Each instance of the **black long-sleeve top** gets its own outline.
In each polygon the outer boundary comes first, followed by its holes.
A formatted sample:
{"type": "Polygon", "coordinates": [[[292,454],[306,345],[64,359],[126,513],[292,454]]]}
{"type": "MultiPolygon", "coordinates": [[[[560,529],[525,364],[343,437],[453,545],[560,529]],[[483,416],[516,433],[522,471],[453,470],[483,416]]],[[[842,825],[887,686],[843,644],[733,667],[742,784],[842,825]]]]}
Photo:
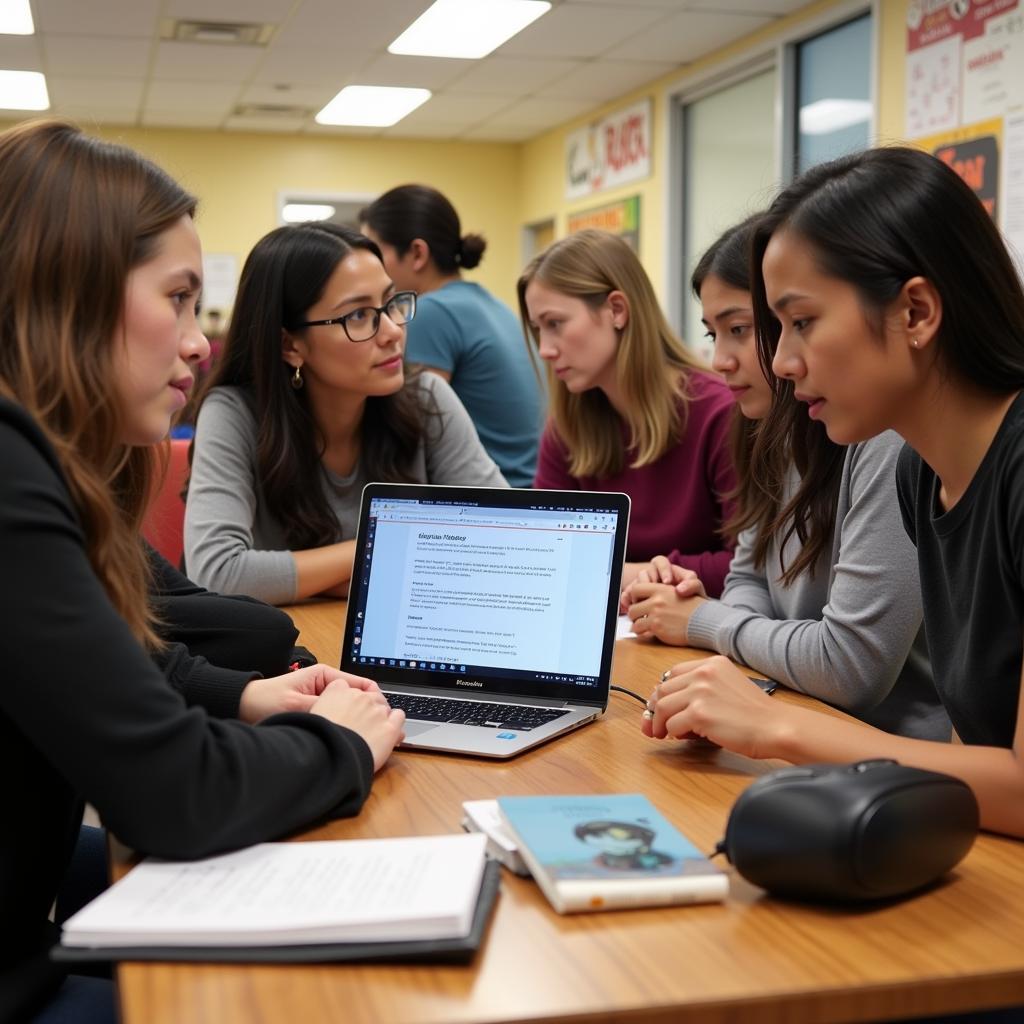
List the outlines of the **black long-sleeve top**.
{"type": "MultiPolygon", "coordinates": [[[[0,398],[0,913],[0,1021],[22,1019],[59,984],[60,978],[45,956],[56,936],[47,916],[79,832],[84,800],[94,804],[107,827],[134,849],[168,858],[195,858],[277,837],[321,819],[357,813],[368,795],[374,772],[369,748],[357,734],[310,714],[279,714],[254,727],[212,715],[202,706],[190,705],[188,653],[174,648],[161,671],[114,610],[85,553],[82,527],[55,455],[33,420],[17,405],[0,398]],[[170,684],[165,672],[177,676],[179,687],[170,684]]],[[[203,665],[194,679],[227,671],[203,665]]]]}

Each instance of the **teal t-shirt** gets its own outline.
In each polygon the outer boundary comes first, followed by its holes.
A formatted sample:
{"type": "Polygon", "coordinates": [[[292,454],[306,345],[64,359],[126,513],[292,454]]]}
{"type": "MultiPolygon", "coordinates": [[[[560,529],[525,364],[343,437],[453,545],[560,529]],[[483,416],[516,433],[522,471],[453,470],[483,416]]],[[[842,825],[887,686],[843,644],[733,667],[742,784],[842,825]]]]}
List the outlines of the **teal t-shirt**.
{"type": "Polygon", "coordinates": [[[539,440],[545,416],[546,396],[531,361],[520,323],[509,308],[476,283],[454,281],[419,297],[415,318],[407,327],[407,360],[450,373],[450,383],[475,424],[481,442],[511,486],[530,487],[534,476],[539,440]]]}

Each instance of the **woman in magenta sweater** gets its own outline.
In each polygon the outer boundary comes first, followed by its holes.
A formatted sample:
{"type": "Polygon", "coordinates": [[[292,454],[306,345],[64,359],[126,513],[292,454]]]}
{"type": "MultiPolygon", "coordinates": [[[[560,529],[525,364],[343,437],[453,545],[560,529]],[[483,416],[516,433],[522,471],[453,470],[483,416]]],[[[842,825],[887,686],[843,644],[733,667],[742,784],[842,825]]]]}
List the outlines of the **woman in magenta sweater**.
{"type": "Polygon", "coordinates": [[[535,487],[626,492],[632,504],[623,586],[627,586],[654,555],[668,553],[671,562],[700,574],[709,595],[720,595],[732,555],[733,541],[722,534],[722,526],[733,511],[730,498],[735,482],[728,441],[734,399],[719,377],[703,369],[668,326],[647,276],[635,253],[620,237],[601,231],[585,230],[558,241],[530,262],[517,284],[522,321],[549,369],[551,416],[541,441],[535,487]]]}

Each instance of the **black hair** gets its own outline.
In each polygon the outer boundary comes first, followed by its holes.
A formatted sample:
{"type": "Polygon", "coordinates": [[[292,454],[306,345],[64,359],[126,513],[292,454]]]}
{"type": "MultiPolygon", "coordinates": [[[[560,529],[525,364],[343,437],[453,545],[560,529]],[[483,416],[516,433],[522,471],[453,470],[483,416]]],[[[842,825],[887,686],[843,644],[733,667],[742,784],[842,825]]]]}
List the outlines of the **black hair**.
{"type": "Polygon", "coordinates": [[[693,293],[699,300],[701,288],[706,278],[714,274],[731,287],[745,291],[750,291],[750,245],[754,228],[761,214],[754,214],[723,232],[702,255],[692,273],[690,282],[693,293]]]}
{"type": "Polygon", "coordinates": [[[368,226],[378,238],[394,248],[399,256],[407,252],[413,240],[419,238],[427,243],[433,261],[443,273],[455,273],[460,269],[471,269],[479,265],[487,243],[479,234],[462,235],[459,217],[452,203],[438,190],[425,185],[409,184],[392,188],[361,211],[360,222],[368,226]]]}
{"type": "MultiPolygon", "coordinates": [[[[204,386],[199,405],[214,386],[229,385],[241,387],[257,414],[257,472],[269,512],[283,525],[290,547],[300,549],[322,546],[340,540],[339,527],[322,488],[310,484],[323,478],[322,457],[327,443],[317,428],[305,389],[296,390],[289,382],[291,369],[282,359],[282,329],[297,333],[340,261],[355,250],[366,250],[381,260],[380,250],[370,239],[347,227],[321,222],[283,226],[262,237],[245,261],[222,357],[204,386]]],[[[405,387],[393,395],[367,397],[361,428],[361,461],[369,480],[402,483],[412,480],[412,465],[429,416],[435,412],[413,376],[407,374],[405,387]]]]}
{"type": "MultiPolygon", "coordinates": [[[[794,399],[791,388],[777,387],[769,362],[764,362],[759,341],[759,355],[766,378],[773,384],[773,400],[768,415],[759,422],[746,419],[737,406],[729,440],[738,483],[731,494],[737,509],[723,527],[725,535],[735,538],[744,530],[754,528],[752,557],[756,568],[764,569],[773,539],[778,539],[780,581],[789,586],[806,572],[813,579],[820,559],[832,541],[845,448],[830,440],[822,424],[809,421],[803,406],[794,399]],[[799,538],[799,551],[788,565],[782,561],[787,539],[794,534],[799,538]],[[792,466],[796,466],[801,481],[789,501],[782,503],[792,466]]],[[[751,244],[763,214],[754,214],[723,233],[702,256],[692,274],[691,285],[698,298],[705,279],[714,274],[731,287],[751,292],[751,244]]],[[[762,324],[760,336],[773,355],[779,339],[779,322],[772,317],[762,324]]]]}
{"type": "MultiPolygon", "coordinates": [[[[756,323],[764,327],[770,320],[761,263],[771,236],[782,228],[809,243],[822,272],[855,286],[867,313],[880,330],[882,313],[908,280],[918,275],[930,281],[942,300],[942,319],[935,341],[945,371],[990,393],[1005,394],[1024,387],[1024,289],[996,225],[974,192],[951,167],[923,151],[905,147],[873,149],[811,168],[777,196],[755,230],[752,246],[752,292],[756,323]]],[[[767,366],[773,349],[758,327],[759,354],[767,366]]]]}

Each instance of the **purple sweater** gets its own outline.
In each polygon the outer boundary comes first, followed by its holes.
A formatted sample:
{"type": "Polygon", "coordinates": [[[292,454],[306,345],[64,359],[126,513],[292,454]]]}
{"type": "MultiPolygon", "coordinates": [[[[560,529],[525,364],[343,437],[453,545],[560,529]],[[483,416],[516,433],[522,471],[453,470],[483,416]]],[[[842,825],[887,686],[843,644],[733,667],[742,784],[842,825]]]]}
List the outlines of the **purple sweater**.
{"type": "Polygon", "coordinates": [[[707,372],[691,371],[690,380],[691,396],[682,440],[654,462],[639,468],[627,468],[609,477],[574,477],[568,470],[568,450],[550,421],[542,438],[534,487],[552,489],[626,492],[632,500],[626,561],[646,561],[658,554],[667,554],[672,562],[698,573],[710,598],[720,596],[732,556],[732,548],[717,531],[733,511],[733,503],[721,498],[735,487],[735,477],[728,440],[734,405],[731,394],[720,378],[707,372]]]}

